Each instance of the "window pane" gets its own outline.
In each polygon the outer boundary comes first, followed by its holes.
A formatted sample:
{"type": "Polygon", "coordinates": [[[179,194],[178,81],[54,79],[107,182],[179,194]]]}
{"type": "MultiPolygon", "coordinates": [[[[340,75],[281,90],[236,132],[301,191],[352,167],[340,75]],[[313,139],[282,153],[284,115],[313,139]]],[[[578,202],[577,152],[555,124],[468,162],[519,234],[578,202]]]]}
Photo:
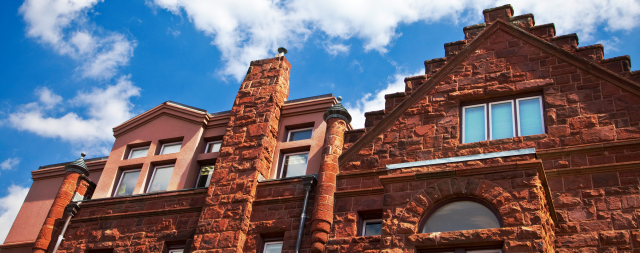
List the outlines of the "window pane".
{"type": "Polygon", "coordinates": [[[486,133],[485,110],[485,106],[479,106],[475,107],[470,107],[464,108],[464,143],[469,143],[481,141],[485,140],[486,133]]]}
{"type": "Polygon", "coordinates": [[[514,133],[513,128],[514,124],[513,119],[512,102],[504,102],[506,103],[495,104],[491,104],[490,108],[491,112],[491,139],[498,139],[509,138],[514,137],[514,133]]]}
{"type": "Polygon", "coordinates": [[[169,253],[183,253],[184,250],[182,249],[178,249],[174,250],[170,250],[169,253]]]}
{"type": "Polygon", "coordinates": [[[115,196],[127,196],[132,195],[138,178],[140,173],[140,171],[132,171],[128,172],[125,172],[122,174],[120,183],[119,187],[116,192],[115,196]]]}
{"type": "Polygon", "coordinates": [[[520,128],[520,136],[540,134],[544,133],[543,129],[540,99],[538,98],[530,98],[532,99],[519,100],[518,108],[520,128]]]}
{"type": "Polygon", "coordinates": [[[146,148],[136,149],[132,149],[131,152],[130,156],[128,159],[140,158],[141,157],[146,157],[147,154],[149,149],[147,146],[146,148]]]}
{"type": "Polygon", "coordinates": [[[173,144],[167,144],[163,145],[162,152],[161,154],[168,154],[175,153],[179,152],[181,147],[181,143],[177,143],[173,144]]]}
{"type": "Polygon", "coordinates": [[[381,235],[382,223],[381,221],[377,221],[373,222],[366,222],[365,228],[364,231],[364,236],[370,236],[377,235],[381,235]]]}
{"type": "Polygon", "coordinates": [[[221,146],[221,142],[212,142],[214,143],[209,143],[207,149],[208,153],[219,152],[221,146]]]}
{"type": "Polygon", "coordinates": [[[285,158],[284,164],[284,168],[283,168],[286,174],[285,177],[292,177],[306,175],[307,162],[308,158],[308,153],[303,153],[305,154],[287,155],[285,158]]]}
{"type": "Polygon", "coordinates": [[[155,192],[166,191],[167,188],[171,177],[172,171],[174,167],[172,166],[170,167],[164,167],[156,168],[148,190],[147,192],[155,192]]]}
{"type": "Polygon", "coordinates": [[[265,246],[264,253],[280,253],[282,250],[282,242],[278,242],[276,243],[266,243],[265,246]]]}
{"type": "Polygon", "coordinates": [[[196,186],[197,188],[208,187],[209,183],[209,182],[211,179],[212,173],[214,169],[214,166],[212,165],[208,165],[210,166],[202,166],[200,172],[197,185],[196,186]]]}
{"type": "Polygon", "coordinates": [[[290,137],[289,141],[294,141],[301,140],[310,139],[312,135],[312,131],[311,129],[307,129],[309,130],[295,131],[290,132],[290,137]]]}
{"type": "Polygon", "coordinates": [[[481,204],[471,201],[457,201],[443,206],[430,216],[423,229],[423,233],[469,230],[495,228],[499,228],[500,224],[493,212],[481,204]]]}

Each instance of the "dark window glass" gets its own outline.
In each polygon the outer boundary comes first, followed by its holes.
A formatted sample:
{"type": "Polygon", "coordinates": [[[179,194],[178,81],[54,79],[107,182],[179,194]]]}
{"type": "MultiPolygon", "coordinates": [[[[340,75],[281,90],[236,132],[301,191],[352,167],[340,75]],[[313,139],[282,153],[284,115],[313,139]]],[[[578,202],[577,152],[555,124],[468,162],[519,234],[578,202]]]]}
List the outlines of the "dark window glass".
{"type": "Polygon", "coordinates": [[[199,188],[208,187],[211,179],[212,173],[214,169],[214,165],[211,165],[207,166],[202,166],[198,177],[198,181],[196,187],[197,188],[199,188]]]}
{"type": "Polygon", "coordinates": [[[382,223],[382,221],[378,219],[379,220],[366,220],[363,222],[364,228],[363,232],[363,236],[368,236],[381,235],[382,223]]]}
{"type": "Polygon", "coordinates": [[[485,206],[479,203],[472,201],[457,201],[444,205],[434,212],[428,219],[423,229],[422,233],[441,232],[454,231],[499,228],[500,224],[495,214],[485,206]]]}

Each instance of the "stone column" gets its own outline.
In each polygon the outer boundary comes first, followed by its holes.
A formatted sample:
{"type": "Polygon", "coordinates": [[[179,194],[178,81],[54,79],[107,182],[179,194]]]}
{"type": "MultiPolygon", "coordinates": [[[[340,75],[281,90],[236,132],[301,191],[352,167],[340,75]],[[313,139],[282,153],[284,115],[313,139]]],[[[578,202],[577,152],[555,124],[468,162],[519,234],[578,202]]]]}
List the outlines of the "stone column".
{"type": "MultiPolygon", "coordinates": [[[[59,219],[63,217],[65,208],[72,200],[78,188],[78,185],[84,181],[91,182],[88,178],[89,172],[87,167],[83,158],[86,154],[82,153],[82,157],[73,162],[68,164],[64,167],[66,174],[61,186],[50,209],[43,225],[36,239],[35,244],[32,250],[35,253],[46,253],[51,242],[52,236],[56,233],[54,226],[56,219],[59,219]]],[[[83,193],[89,192],[93,189],[84,189],[95,184],[89,183],[84,183],[82,189],[83,193]]]]}
{"type": "Polygon", "coordinates": [[[192,247],[193,252],[203,252],[215,249],[221,252],[242,252],[245,241],[256,193],[256,189],[260,175],[267,179],[273,161],[279,124],[281,109],[288,95],[289,85],[290,64],[284,56],[279,56],[274,58],[255,61],[251,62],[247,75],[244,80],[236,97],[217,161],[213,172],[205,205],[201,214],[198,226],[192,247]]]}
{"type": "Polygon", "coordinates": [[[315,206],[312,216],[312,225],[311,229],[312,235],[312,245],[311,252],[316,253],[324,252],[333,221],[334,201],[334,194],[336,190],[336,177],[339,172],[338,158],[342,153],[342,149],[344,141],[344,133],[347,129],[348,124],[351,122],[351,117],[347,110],[340,103],[342,97],[337,97],[338,103],[327,110],[324,115],[324,119],[326,122],[326,130],[322,156],[322,163],[318,175],[318,184],[316,188],[315,201],[315,206]]]}

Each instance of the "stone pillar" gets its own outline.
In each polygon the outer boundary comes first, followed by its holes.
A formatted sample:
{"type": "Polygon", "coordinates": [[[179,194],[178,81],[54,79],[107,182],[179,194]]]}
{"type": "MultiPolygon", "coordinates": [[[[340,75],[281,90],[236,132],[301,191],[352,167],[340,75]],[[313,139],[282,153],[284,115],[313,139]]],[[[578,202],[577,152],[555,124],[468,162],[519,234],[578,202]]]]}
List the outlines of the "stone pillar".
{"type": "Polygon", "coordinates": [[[327,110],[324,115],[324,119],[327,123],[322,156],[322,163],[318,175],[318,184],[316,188],[315,201],[315,206],[312,216],[312,225],[311,229],[312,235],[312,245],[311,252],[316,253],[324,252],[333,221],[334,201],[334,194],[336,190],[336,177],[339,172],[338,158],[342,153],[342,149],[344,141],[344,133],[347,129],[348,124],[351,122],[351,117],[347,110],[340,103],[342,97],[338,97],[338,103],[327,110]]]}
{"type": "Polygon", "coordinates": [[[88,178],[89,172],[83,158],[86,154],[82,153],[82,157],[69,164],[65,165],[66,175],[50,209],[43,225],[36,239],[35,244],[32,250],[35,253],[46,253],[51,242],[52,237],[56,232],[54,226],[56,219],[59,219],[63,217],[65,208],[72,200],[80,184],[83,191],[78,193],[83,196],[88,192],[92,191],[91,186],[96,187],[88,178]]]}
{"type": "Polygon", "coordinates": [[[247,75],[244,80],[236,97],[220,151],[210,183],[205,205],[202,212],[192,247],[193,252],[203,252],[215,249],[221,252],[242,252],[249,224],[259,176],[267,178],[273,161],[280,118],[281,108],[288,96],[289,84],[290,64],[284,56],[251,62],[247,75]]]}

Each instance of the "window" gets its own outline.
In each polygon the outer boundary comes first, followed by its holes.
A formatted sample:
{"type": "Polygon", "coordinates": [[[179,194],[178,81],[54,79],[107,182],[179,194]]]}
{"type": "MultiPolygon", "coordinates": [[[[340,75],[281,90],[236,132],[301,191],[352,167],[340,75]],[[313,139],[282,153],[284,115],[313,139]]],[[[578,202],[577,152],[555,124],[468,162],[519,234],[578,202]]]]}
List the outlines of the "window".
{"type": "Polygon", "coordinates": [[[542,110],[542,96],[535,96],[467,106],[462,107],[462,143],[469,143],[487,140],[491,140],[539,134],[544,133],[544,124],[542,110]]]}
{"type": "Polygon", "coordinates": [[[182,144],[182,142],[172,142],[174,143],[169,143],[163,144],[161,150],[159,154],[161,154],[159,155],[175,153],[179,152],[182,144]]]}
{"type": "Polygon", "coordinates": [[[290,130],[288,135],[287,142],[294,141],[309,139],[311,138],[313,128],[311,127],[312,128],[307,128],[290,130]]]}
{"type": "Polygon", "coordinates": [[[380,219],[370,219],[368,220],[363,220],[362,229],[362,236],[370,236],[381,235],[382,225],[382,220],[380,219]]]}
{"type": "Polygon", "coordinates": [[[221,145],[222,141],[211,141],[213,142],[208,142],[206,145],[205,153],[208,153],[219,152],[221,145]]]}
{"type": "Polygon", "coordinates": [[[114,197],[123,196],[128,196],[132,195],[139,176],[141,170],[137,169],[139,170],[135,170],[123,171],[117,186],[114,195],[114,197]]]}
{"type": "Polygon", "coordinates": [[[127,159],[131,159],[143,157],[146,157],[148,153],[149,147],[150,146],[145,146],[143,147],[131,148],[127,159]]]}
{"type": "Polygon", "coordinates": [[[263,248],[263,253],[280,253],[282,250],[283,242],[281,241],[273,241],[269,242],[265,242],[263,248]]]}
{"type": "Polygon", "coordinates": [[[423,233],[442,232],[468,230],[496,228],[500,228],[501,225],[496,214],[485,205],[475,201],[463,200],[464,201],[459,201],[447,203],[438,208],[434,212],[427,216],[427,220],[422,230],[423,233]]]}
{"type": "Polygon", "coordinates": [[[306,172],[308,160],[308,152],[301,152],[297,153],[285,154],[283,158],[282,168],[281,169],[279,178],[284,178],[300,176],[306,175],[306,172]]]}
{"type": "Polygon", "coordinates": [[[174,165],[169,165],[165,166],[158,166],[154,169],[149,185],[147,189],[147,193],[166,191],[168,187],[171,177],[172,172],[174,168],[174,165]]]}
{"type": "Polygon", "coordinates": [[[171,249],[173,250],[169,250],[168,253],[183,253],[184,250],[182,249],[171,249]]]}
{"type": "Polygon", "coordinates": [[[205,166],[201,166],[200,172],[197,179],[196,188],[199,188],[208,187],[211,180],[212,174],[214,170],[214,165],[207,165],[205,166]]]}

